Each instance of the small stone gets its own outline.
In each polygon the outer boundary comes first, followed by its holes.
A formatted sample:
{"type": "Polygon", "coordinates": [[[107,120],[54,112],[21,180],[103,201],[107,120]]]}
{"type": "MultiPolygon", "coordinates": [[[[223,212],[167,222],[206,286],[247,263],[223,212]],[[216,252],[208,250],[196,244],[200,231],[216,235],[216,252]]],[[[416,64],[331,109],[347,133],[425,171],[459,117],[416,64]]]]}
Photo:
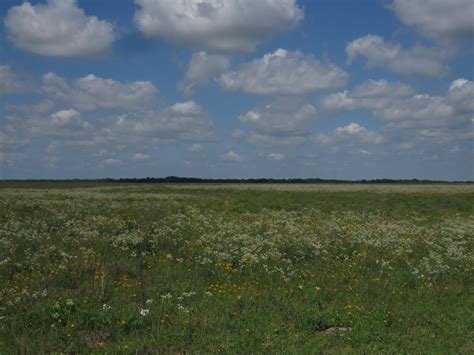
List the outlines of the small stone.
{"type": "Polygon", "coordinates": [[[351,331],[353,329],[350,327],[331,327],[324,330],[320,331],[320,333],[329,334],[334,334],[351,331]]]}

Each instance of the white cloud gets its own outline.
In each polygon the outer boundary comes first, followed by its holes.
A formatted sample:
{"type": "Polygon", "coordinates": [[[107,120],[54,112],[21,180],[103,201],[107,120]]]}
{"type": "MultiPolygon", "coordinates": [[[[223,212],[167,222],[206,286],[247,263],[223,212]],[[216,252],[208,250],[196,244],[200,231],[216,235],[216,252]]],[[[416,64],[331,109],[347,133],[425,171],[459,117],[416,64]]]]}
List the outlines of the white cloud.
{"type": "Polygon", "coordinates": [[[147,110],[132,112],[126,114],[122,114],[117,116],[114,123],[109,129],[109,134],[122,136],[123,137],[129,136],[150,137],[161,139],[180,140],[207,140],[211,138],[213,133],[213,124],[205,110],[199,105],[193,101],[189,101],[181,103],[177,103],[160,110],[147,110]]]}
{"type": "Polygon", "coordinates": [[[33,79],[33,78],[25,73],[13,70],[10,66],[6,65],[0,65],[0,95],[8,95],[25,93],[35,91],[36,89],[36,84],[33,79]]]}
{"type": "Polygon", "coordinates": [[[472,38],[474,34],[474,2],[471,0],[395,0],[389,6],[395,13],[402,23],[419,29],[422,34],[436,41],[440,41],[447,44],[452,44],[457,41],[465,39],[472,42],[472,38]]]}
{"type": "Polygon", "coordinates": [[[173,104],[174,105],[170,106],[168,110],[174,114],[181,115],[198,115],[202,113],[203,111],[202,107],[194,101],[190,100],[185,102],[173,104]]]}
{"type": "Polygon", "coordinates": [[[16,116],[14,120],[6,128],[14,141],[19,144],[25,143],[29,143],[33,140],[39,138],[47,138],[50,142],[50,147],[54,141],[75,142],[82,141],[91,137],[95,134],[94,126],[77,111],[71,108],[57,111],[48,115],[42,113],[28,112],[22,112],[20,116],[16,116]]]}
{"type": "Polygon", "coordinates": [[[269,155],[268,153],[267,159],[271,160],[278,161],[282,160],[286,158],[286,155],[282,153],[270,153],[269,155]]]}
{"type": "Polygon", "coordinates": [[[384,107],[375,111],[376,116],[386,120],[391,121],[394,125],[411,126],[418,126],[422,125],[435,126],[441,125],[442,126],[449,124],[450,120],[454,119],[454,108],[445,102],[444,97],[417,94],[408,99],[401,101],[394,101],[389,103],[384,107]]]}
{"type": "MultiPolygon", "coordinates": [[[[81,153],[99,148],[108,154],[121,150],[125,147],[147,146],[165,143],[178,143],[182,141],[207,141],[213,139],[213,124],[208,115],[200,106],[192,110],[182,110],[183,107],[191,107],[198,104],[191,105],[173,105],[160,109],[152,109],[126,112],[116,115],[104,115],[100,113],[82,113],[72,108],[57,111],[51,114],[38,113],[25,111],[13,116],[8,125],[4,126],[5,137],[0,136],[0,145],[18,146],[28,144],[36,144],[46,139],[61,151],[65,150],[69,151],[80,149],[81,153]]],[[[134,161],[146,159],[146,157],[137,153],[131,157],[134,161]]]]}
{"type": "MultiPolygon", "coordinates": [[[[253,145],[262,146],[287,146],[300,145],[306,142],[306,136],[310,136],[312,127],[316,117],[316,109],[312,104],[305,103],[303,99],[292,96],[293,97],[279,97],[273,100],[267,105],[247,111],[247,112],[239,117],[242,124],[249,126],[254,130],[245,138],[247,142],[253,145]]],[[[245,131],[238,131],[238,135],[239,139],[245,136],[245,131]]]]}
{"type": "Polygon", "coordinates": [[[124,83],[110,79],[105,79],[97,77],[92,74],[86,76],[69,83],[64,79],[53,73],[49,73],[43,76],[43,84],[42,89],[48,98],[57,101],[71,105],[77,109],[83,111],[92,111],[100,108],[105,109],[135,109],[150,105],[155,99],[158,91],[154,85],[149,81],[136,81],[129,83],[124,83]]]}
{"type": "Polygon", "coordinates": [[[234,129],[231,133],[232,138],[237,139],[242,139],[245,135],[245,131],[241,129],[234,129]]]}
{"type": "Polygon", "coordinates": [[[243,160],[243,157],[239,154],[231,150],[226,153],[222,155],[221,154],[221,159],[225,161],[228,161],[239,162],[243,160]]]}
{"type": "Polygon", "coordinates": [[[145,161],[150,159],[150,156],[146,154],[140,153],[136,153],[132,156],[132,160],[137,161],[145,161]]]}
{"type": "Polygon", "coordinates": [[[420,46],[419,45],[409,48],[404,48],[398,43],[385,42],[383,38],[377,35],[370,35],[351,41],[346,47],[346,51],[349,63],[359,56],[366,58],[366,68],[386,68],[397,73],[405,75],[412,75],[414,74],[428,76],[436,76],[445,74],[448,71],[442,61],[447,57],[447,53],[439,49],[420,46]]]}
{"type": "Polygon", "coordinates": [[[454,154],[460,153],[463,150],[457,145],[453,146],[449,151],[449,153],[454,154]]]}
{"type": "Polygon", "coordinates": [[[357,143],[378,144],[383,143],[384,139],[382,135],[374,131],[369,130],[364,127],[352,122],[348,125],[343,127],[338,127],[333,130],[330,134],[321,134],[315,135],[315,139],[322,144],[347,143],[357,143]]]}
{"type": "Polygon", "coordinates": [[[298,7],[295,0],[261,0],[257,1],[251,0],[228,1],[224,0],[134,0],[139,7],[135,14],[135,21],[138,27],[145,35],[161,37],[171,42],[207,51],[233,52],[250,51],[254,50],[256,45],[267,39],[276,33],[294,28],[303,17],[303,10],[298,7]]]}
{"type": "Polygon", "coordinates": [[[310,133],[311,126],[314,120],[316,113],[315,107],[310,104],[306,104],[298,100],[290,98],[279,98],[264,107],[251,110],[238,118],[242,123],[250,126],[261,133],[284,136],[293,135],[306,135],[310,133]]]}
{"type": "Polygon", "coordinates": [[[81,114],[77,111],[73,109],[69,109],[67,110],[62,110],[55,113],[51,115],[51,124],[56,127],[67,127],[72,129],[76,129],[78,128],[83,129],[87,129],[92,127],[88,122],[81,120],[81,114]]]}
{"type": "MultiPolygon", "coordinates": [[[[358,109],[369,109],[373,116],[383,122],[384,136],[390,136],[395,140],[411,144],[407,139],[414,139],[425,142],[429,141],[443,143],[455,140],[468,140],[474,138],[474,106],[473,102],[474,92],[474,82],[462,78],[452,81],[445,96],[436,96],[424,94],[414,94],[405,96],[409,92],[408,87],[403,90],[401,84],[387,83],[391,90],[382,90],[386,94],[379,96],[369,96],[365,94],[371,90],[361,93],[361,88],[367,87],[367,83],[360,85],[354,89],[354,94],[346,91],[330,95],[322,100],[322,107],[326,110],[341,110],[350,111],[358,109]]],[[[321,136],[322,141],[326,138],[321,136]]],[[[399,148],[405,149],[404,145],[399,148]]]]}
{"type": "Polygon", "coordinates": [[[354,92],[354,96],[362,98],[367,97],[406,97],[411,95],[414,93],[414,89],[410,86],[406,84],[399,82],[389,82],[383,79],[379,80],[375,80],[369,79],[368,81],[359,85],[355,87],[354,92]]]}
{"type": "Polygon", "coordinates": [[[109,51],[115,38],[112,23],[100,20],[94,16],[88,16],[77,5],[76,0],[48,0],[46,4],[33,5],[27,1],[21,5],[10,8],[4,21],[8,39],[18,48],[27,51],[42,55],[65,57],[89,57],[103,54],[109,51]]]}
{"type": "Polygon", "coordinates": [[[204,85],[208,83],[211,78],[215,78],[230,67],[231,61],[229,56],[217,54],[209,54],[202,51],[193,54],[188,66],[184,81],[178,84],[178,88],[186,94],[190,95],[194,94],[194,89],[196,85],[204,85]]]}
{"type": "Polygon", "coordinates": [[[360,108],[360,103],[346,90],[331,94],[325,97],[321,101],[321,105],[325,110],[344,111],[349,111],[354,110],[360,108]]]}
{"type": "Polygon", "coordinates": [[[416,145],[412,142],[402,142],[399,144],[399,148],[403,150],[410,150],[416,145]]]}
{"type": "Polygon", "coordinates": [[[385,80],[375,80],[369,79],[369,80],[355,87],[351,94],[347,90],[329,95],[321,100],[321,105],[324,110],[338,110],[347,111],[365,108],[374,109],[386,107],[389,102],[409,97],[415,93],[414,89],[409,85],[398,82],[389,82],[385,80]]]}
{"type": "Polygon", "coordinates": [[[200,152],[202,149],[202,145],[198,143],[195,143],[191,145],[188,150],[191,152],[195,152],[193,153],[200,152]]]}
{"type": "Polygon", "coordinates": [[[290,52],[283,49],[279,49],[274,52],[266,54],[261,58],[243,64],[236,70],[222,74],[218,80],[219,84],[226,90],[265,95],[296,95],[305,94],[316,91],[339,87],[344,85],[348,78],[348,74],[334,64],[320,62],[311,55],[306,55],[300,51],[290,52]]]}
{"type": "Polygon", "coordinates": [[[113,158],[107,158],[102,161],[103,164],[111,166],[117,166],[122,164],[121,160],[113,158]]]}
{"type": "Polygon", "coordinates": [[[454,108],[457,112],[462,114],[465,113],[469,114],[474,115],[474,82],[461,78],[452,82],[448,90],[447,100],[454,108]]]}
{"type": "Polygon", "coordinates": [[[279,147],[296,146],[304,144],[306,141],[306,137],[302,136],[277,136],[266,134],[259,133],[255,132],[251,132],[247,139],[247,142],[253,145],[258,146],[272,146],[279,147]]]}

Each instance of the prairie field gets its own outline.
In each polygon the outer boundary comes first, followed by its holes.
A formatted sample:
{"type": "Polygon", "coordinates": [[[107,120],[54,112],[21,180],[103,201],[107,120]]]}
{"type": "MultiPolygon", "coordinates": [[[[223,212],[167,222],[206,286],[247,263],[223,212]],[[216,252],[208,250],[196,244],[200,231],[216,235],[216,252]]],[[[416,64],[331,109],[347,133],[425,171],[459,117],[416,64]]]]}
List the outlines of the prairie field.
{"type": "Polygon", "coordinates": [[[283,185],[198,185],[12,184],[3,183],[0,187],[0,353],[242,353],[474,353],[474,185],[283,185]]]}

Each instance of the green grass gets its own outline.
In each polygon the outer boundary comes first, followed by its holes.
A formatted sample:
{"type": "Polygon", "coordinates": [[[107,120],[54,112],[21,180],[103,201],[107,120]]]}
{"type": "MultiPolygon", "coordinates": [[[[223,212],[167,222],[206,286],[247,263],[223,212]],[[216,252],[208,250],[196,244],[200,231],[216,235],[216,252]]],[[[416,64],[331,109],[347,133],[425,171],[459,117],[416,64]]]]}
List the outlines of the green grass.
{"type": "Polygon", "coordinates": [[[292,185],[136,185],[46,186],[3,186],[0,193],[0,353],[98,352],[153,353],[197,352],[206,353],[472,353],[474,349],[474,190],[471,185],[414,186],[292,185]],[[346,328],[334,334],[326,331],[334,327],[346,328]]]}

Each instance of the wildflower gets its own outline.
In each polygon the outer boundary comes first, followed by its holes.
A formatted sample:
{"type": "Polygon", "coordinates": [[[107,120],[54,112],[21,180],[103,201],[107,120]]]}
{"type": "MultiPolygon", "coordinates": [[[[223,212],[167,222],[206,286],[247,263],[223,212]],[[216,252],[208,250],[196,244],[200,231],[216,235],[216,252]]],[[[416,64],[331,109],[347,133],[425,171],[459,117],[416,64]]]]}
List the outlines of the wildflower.
{"type": "Polygon", "coordinates": [[[141,309],[140,311],[140,315],[144,317],[148,315],[150,311],[148,310],[150,309],[141,309]]]}
{"type": "Polygon", "coordinates": [[[165,300],[167,299],[171,299],[172,297],[173,296],[169,293],[165,294],[167,295],[161,295],[160,297],[165,300]]]}
{"type": "Polygon", "coordinates": [[[145,304],[149,304],[153,303],[153,299],[147,299],[145,303],[145,304]]]}
{"type": "Polygon", "coordinates": [[[189,310],[184,307],[183,305],[179,304],[177,306],[178,310],[182,311],[184,313],[189,313],[189,310]]]}
{"type": "Polygon", "coordinates": [[[111,306],[104,303],[102,307],[103,311],[107,311],[111,309],[112,308],[111,306]]]}
{"type": "Polygon", "coordinates": [[[67,305],[70,306],[74,305],[74,303],[73,299],[67,299],[66,302],[67,305]]]}
{"type": "Polygon", "coordinates": [[[225,262],[224,264],[223,262],[223,268],[227,271],[231,271],[235,268],[234,267],[233,263],[229,262],[225,262]]]}
{"type": "Polygon", "coordinates": [[[100,347],[104,346],[105,342],[104,344],[104,341],[98,341],[94,344],[98,347],[100,347]]]}

